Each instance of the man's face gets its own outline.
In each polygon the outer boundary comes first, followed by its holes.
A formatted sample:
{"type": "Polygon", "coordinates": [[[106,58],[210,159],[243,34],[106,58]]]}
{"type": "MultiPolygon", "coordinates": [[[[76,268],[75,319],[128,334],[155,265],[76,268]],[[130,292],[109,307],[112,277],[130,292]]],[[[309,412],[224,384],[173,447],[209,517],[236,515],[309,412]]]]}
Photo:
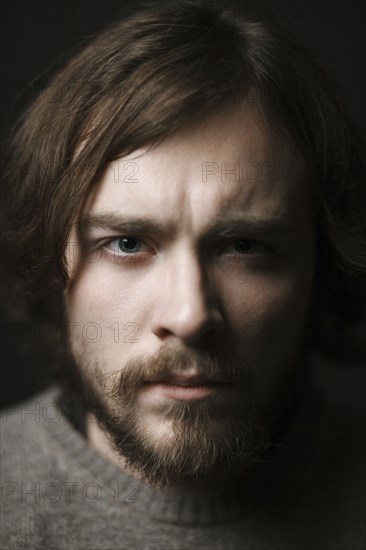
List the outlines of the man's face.
{"type": "Polygon", "coordinates": [[[291,373],[298,369],[304,354],[304,332],[314,273],[315,238],[312,198],[299,157],[281,139],[259,122],[253,110],[246,108],[228,111],[177,134],[152,150],[137,151],[108,167],[96,190],[86,203],[81,231],[72,233],[68,250],[70,278],[65,294],[68,317],[72,327],[72,351],[101,430],[105,430],[119,453],[124,456],[132,470],[145,474],[152,483],[164,483],[231,472],[235,475],[246,468],[265,445],[280,395],[291,373]]]}

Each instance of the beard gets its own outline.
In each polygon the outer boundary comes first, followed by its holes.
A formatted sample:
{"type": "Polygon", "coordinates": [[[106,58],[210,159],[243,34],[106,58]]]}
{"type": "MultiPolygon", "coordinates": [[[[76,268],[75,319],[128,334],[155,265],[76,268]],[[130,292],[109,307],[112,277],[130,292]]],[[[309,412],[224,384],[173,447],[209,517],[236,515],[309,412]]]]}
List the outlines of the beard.
{"type": "Polygon", "coordinates": [[[257,394],[255,371],[244,361],[231,358],[222,359],[217,354],[165,346],[154,354],[139,354],[124,363],[120,370],[110,373],[106,371],[105,362],[95,360],[86,364],[85,355],[81,356],[74,367],[74,380],[86,411],[92,415],[108,438],[113,449],[123,458],[127,468],[153,486],[163,488],[168,486],[209,484],[226,482],[242,477],[259,458],[262,452],[270,446],[270,423],[263,418],[257,394]],[[208,380],[218,380],[222,383],[231,385],[240,390],[240,398],[227,399],[220,390],[200,400],[164,400],[160,403],[155,403],[153,413],[147,422],[146,413],[139,402],[139,390],[148,383],[161,381],[173,376],[185,374],[188,369],[208,380]]]}

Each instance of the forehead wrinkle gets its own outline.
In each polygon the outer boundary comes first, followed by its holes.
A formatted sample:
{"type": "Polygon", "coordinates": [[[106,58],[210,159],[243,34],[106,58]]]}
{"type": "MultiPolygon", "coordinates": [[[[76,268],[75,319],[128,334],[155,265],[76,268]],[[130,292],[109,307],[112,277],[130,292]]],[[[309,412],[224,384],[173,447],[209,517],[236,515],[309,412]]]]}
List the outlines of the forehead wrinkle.
{"type": "MultiPolygon", "coordinates": [[[[191,127],[185,132],[180,132],[159,146],[150,150],[141,149],[117,160],[123,162],[134,159],[140,164],[141,182],[147,181],[147,188],[138,190],[140,205],[145,210],[155,204],[153,198],[160,196],[162,203],[157,203],[155,212],[149,211],[157,218],[162,218],[162,213],[171,215],[165,217],[176,224],[181,224],[183,231],[200,233],[203,228],[202,214],[213,221],[235,205],[243,208],[243,215],[251,215],[257,213],[261,215],[281,215],[289,209],[291,191],[287,182],[279,178],[266,182],[264,173],[254,182],[242,177],[239,183],[233,181],[221,182],[220,173],[213,179],[205,184],[201,181],[202,171],[196,172],[204,157],[212,155],[219,164],[227,159],[227,167],[231,169],[233,163],[263,162],[270,162],[278,160],[282,163],[292,158],[292,149],[274,137],[270,139],[256,123],[255,118],[250,138],[244,131],[245,123],[238,127],[238,115],[234,113],[236,117],[218,121],[214,119],[207,120],[204,124],[191,127]],[[154,184],[161,188],[158,194],[151,188],[151,171],[156,175],[154,184]],[[211,130],[216,138],[210,141],[211,130]],[[202,202],[197,210],[197,202],[202,202]],[[228,121],[231,127],[226,128],[228,121]],[[234,131],[230,132],[233,123],[234,131]],[[206,131],[208,139],[204,139],[206,131]]],[[[253,116],[248,119],[249,128],[253,125],[253,116]]],[[[99,206],[108,207],[107,203],[102,201],[99,206]]],[[[130,191],[136,191],[133,186],[130,191]]]]}

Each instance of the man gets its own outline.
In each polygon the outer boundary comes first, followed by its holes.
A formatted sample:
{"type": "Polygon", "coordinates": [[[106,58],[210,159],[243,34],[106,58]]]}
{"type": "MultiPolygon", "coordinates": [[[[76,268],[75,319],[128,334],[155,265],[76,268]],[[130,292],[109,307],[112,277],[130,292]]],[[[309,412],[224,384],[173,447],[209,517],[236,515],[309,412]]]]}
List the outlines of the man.
{"type": "Polygon", "coordinates": [[[364,547],[360,450],[354,443],[352,462],[344,462],[352,440],[330,406],[317,394],[309,375],[312,350],[321,339],[316,322],[336,292],[346,292],[341,273],[364,274],[364,223],[358,213],[363,187],[356,177],[350,127],[323,71],[281,26],[220,9],[212,3],[187,1],[144,9],[106,29],[67,64],[30,110],[14,139],[8,186],[6,235],[10,263],[26,291],[28,311],[43,322],[61,327],[63,338],[53,356],[62,366],[63,377],[57,386],[3,414],[3,530],[5,548],[146,549],[152,548],[355,549],[364,547]]]}

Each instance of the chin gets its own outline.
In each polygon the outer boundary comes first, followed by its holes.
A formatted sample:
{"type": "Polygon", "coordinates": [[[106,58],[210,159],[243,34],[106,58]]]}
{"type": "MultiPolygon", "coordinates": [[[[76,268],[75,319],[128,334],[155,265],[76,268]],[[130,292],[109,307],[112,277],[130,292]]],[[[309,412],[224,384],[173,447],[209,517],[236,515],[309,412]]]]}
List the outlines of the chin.
{"type": "Polygon", "coordinates": [[[239,477],[245,473],[258,459],[261,454],[269,445],[269,438],[264,429],[253,422],[229,418],[221,420],[211,415],[206,406],[194,407],[178,406],[179,415],[166,414],[165,420],[144,422],[136,415],[128,425],[114,427],[110,432],[115,449],[124,459],[128,469],[144,479],[153,486],[164,487],[193,482],[203,483],[239,477]]]}

